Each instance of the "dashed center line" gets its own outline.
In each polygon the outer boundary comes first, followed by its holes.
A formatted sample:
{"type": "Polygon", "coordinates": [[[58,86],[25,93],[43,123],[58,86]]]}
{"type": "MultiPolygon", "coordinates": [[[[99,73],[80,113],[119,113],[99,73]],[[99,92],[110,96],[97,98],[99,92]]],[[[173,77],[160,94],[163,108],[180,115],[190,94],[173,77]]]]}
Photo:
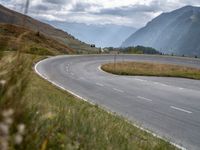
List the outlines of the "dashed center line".
{"type": "Polygon", "coordinates": [[[135,78],[135,80],[143,82],[147,82],[147,80],[146,80],[135,78]]]}
{"type": "Polygon", "coordinates": [[[168,87],[169,85],[161,83],[159,84],[162,86],[168,87]]]}
{"type": "Polygon", "coordinates": [[[157,85],[161,83],[156,82],[152,82],[157,85]]]}
{"type": "Polygon", "coordinates": [[[137,96],[137,98],[150,102],[154,101],[153,100],[143,97],[139,96],[137,96]]]}
{"type": "Polygon", "coordinates": [[[116,88],[114,88],[112,89],[118,92],[123,93],[124,93],[124,91],[116,88]]]}
{"type": "Polygon", "coordinates": [[[68,66],[66,66],[66,70],[68,73],[69,70],[68,66]]]}
{"type": "Polygon", "coordinates": [[[191,114],[192,112],[178,107],[172,106],[170,106],[170,108],[181,111],[186,113],[191,114]]]}
{"type": "Polygon", "coordinates": [[[103,87],[104,85],[100,83],[96,83],[96,85],[103,87]]]}

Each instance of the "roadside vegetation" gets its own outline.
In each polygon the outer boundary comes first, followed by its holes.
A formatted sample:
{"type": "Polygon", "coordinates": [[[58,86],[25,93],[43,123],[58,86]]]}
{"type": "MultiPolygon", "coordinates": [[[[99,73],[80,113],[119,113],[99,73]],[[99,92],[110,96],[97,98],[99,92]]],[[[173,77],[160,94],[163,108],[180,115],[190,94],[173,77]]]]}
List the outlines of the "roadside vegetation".
{"type": "MultiPolygon", "coordinates": [[[[96,106],[83,101],[66,92],[59,89],[38,76],[33,69],[34,64],[40,60],[46,58],[49,53],[45,54],[41,51],[48,45],[35,45],[42,49],[30,51],[29,47],[25,43],[24,46],[22,40],[26,39],[26,34],[24,35],[18,35],[16,38],[15,51],[10,51],[10,45],[7,45],[1,41],[5,46],[0,48],[0,150],[45,150],[49,149],[54,150],[63,149],[72,150],[81,149],[85,150],[92,149],[97,150],[108,149],[115,150],[119,149],[154,150],[172,150],[176,148],[169,143],[135,127],[117,115],[113,115],[96,106]]],[[[54,54],[61,52],[55,48],[51,51],[54,54]]],[[[9,43],[9,40],[3,42],[9,43]]]]}
{"type": "Polygon", "coordinates": [[[103,48],[110,52],[114,51],[126,54],[148,54],[161,55],[162,53],[153,48],[149,47],[139,46],[133,47],[134,46],[130,47],[126,47],[122,48],[124,47],[116,48],[111,47],[103,48]]]}
{"type": "Polygon", "coordinates": [[[122,52],[126,54],[160,54],[158,55],[163,54],[161,53],[155,49],[150,47],[138,46],[134,47],[129,47],[121,49],[122,52]]]}
{"type": "Polygon", "coordinates": [[[143,76],[150,76],[169,77],[179,77],[184,78],[195,79],[200,80],[200,69],[199,69],[188,67],[178,65],[164,64],[155,63],[145,62],[116,62],[118,63],[113,63],[105,64],[101,67],[104,71],[115,74],[120,75],[124,75],[143,76]]]}

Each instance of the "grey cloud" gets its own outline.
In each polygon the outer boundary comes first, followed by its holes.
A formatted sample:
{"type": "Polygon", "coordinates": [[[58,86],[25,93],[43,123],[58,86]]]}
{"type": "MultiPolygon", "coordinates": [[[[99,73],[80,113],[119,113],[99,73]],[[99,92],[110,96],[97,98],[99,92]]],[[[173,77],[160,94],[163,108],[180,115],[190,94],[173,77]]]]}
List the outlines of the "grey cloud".
{"type": "Polygon", "coordinates": [[[199,5],[200,7],[200,1],[198,0],[183,0],[180,2],[185,3],[189,3],[191,5],[199,5]]]}
{"type": "Polygon", "coordinates": [[[108,9],[102,9],[99,14],[115,15],[124,16],[131,16],[135,14],[133,13],[153,13],[163,11],[163,7],[161,7],[161,5],[158,1],[154,1],[149,5],[133,5],[120,7],[108,9]]]}
{"type": "Polygon", "coordinates": [[[55,4],[63,4],[68,3],[66,2],[71,0],[41,0],[44,2],[55,4]]]}
{"type": "MultiPolygon", "coordinates": [[[[29,15],[33,16],[40,19],[46,17],[40,20],[64,20],[69,21],[71,18],[72,22],[89,23],[87,22],[96,23],[110,23],[119,24],[122,19],[124,25],[132,26],[138,26],[136,27],[142,26],[152,19],[154,17],[162,12],[167,12],[182,7],[186,5],[193,5],[200,6],[199,0],[176,0],[172,1],[172,0],[168,1],[164,0],[153,0],[150,4],[146,5],[137,4],[133,5],[117,7],[109,8],[104,8],[102,4],[97,4],[94,0],[94,2],[75,0],[41,0],[41,1],[32,5],[30,3],[29,11],[29,15]],[[101,21],[95,21],[99,19],[101,21]],[[66,7],[68,5],[71,7],[66,7]]],[[[5,5],[12,9],[23,12],[24,2],[17,0],[0,0],[0,3],[5,5]]]]}
{"type": "Polygon", "coordinates": [[[96,7],[94,8],[98,8],[102,7],[98,4],[90,3],[82,2],[78,2],[77,4],[76,2],[74,6],[73,4],[73,8],[69,11],[74,12],[88,12],[88,10],[91,10],[89,9],[96,7]]]}
{"type": "Polygon", "coordinates": [[[92,7],[92,5],[88,3],[76,3],[71,10],[73,12],[80,12],[85,11],[90,8],[92,7]]]}
{"type": "Polygon", "coordinates": [[[39,11],[45,11],[49,10],[49,7],[46,5],[38,4],[40,5],[37,5],[31,8],[34,10],[39,11]]]}

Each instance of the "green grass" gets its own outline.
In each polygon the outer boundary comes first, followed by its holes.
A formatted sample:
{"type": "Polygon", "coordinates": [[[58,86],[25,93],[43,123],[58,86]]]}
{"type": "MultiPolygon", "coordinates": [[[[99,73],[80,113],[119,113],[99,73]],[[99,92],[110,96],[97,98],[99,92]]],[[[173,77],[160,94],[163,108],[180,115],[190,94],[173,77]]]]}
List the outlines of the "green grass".
{"type": "Polygon", "coordinates": [[[179,77],[184,78],[195,79],[200,80],[200,69],[182,66],[177,65],[165,64],[154,63],[144,62],[118,62],[114,64],[114,63],[105,64],[101,67],[103,70],[114,74],[121,75],[146,76],[150,76],[169,77],[179,77]]]}

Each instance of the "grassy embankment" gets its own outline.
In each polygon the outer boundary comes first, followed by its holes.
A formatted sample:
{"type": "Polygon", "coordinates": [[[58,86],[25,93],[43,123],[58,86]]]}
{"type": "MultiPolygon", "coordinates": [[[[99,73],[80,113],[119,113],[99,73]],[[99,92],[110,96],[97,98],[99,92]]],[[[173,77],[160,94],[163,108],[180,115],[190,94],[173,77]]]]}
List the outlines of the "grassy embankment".
{"type": "MultiPolygon", "coordinates": [[[[28,50],[29,55],[19,51],[11,52],[3,52],[1,48],[0,55],[0,134],[0,150],[3,146],[8,149],[30,150],[65,149],[69,150],[82,149],[96,149],[94,150],[110,149],[117,150],[115,149],[157,150],[166,150],[177,149],[167,142],[152,136],[152,135],[137,128],[120,117],[108,113],[97,106],[92,105],[77,98],[68,93],[57,88],[38,76],[32,69],[34,63],[47,56],[40,51],[34,51],[34,55],[28,50]]],[[[40,45],[34,45],[37,47],[44,48],[40,45]]],[[[24,50],[23,46],[18,46],[24,50]]],[[[5,46],[3,50],[7,49],[5,46]]]]}
{"type": "Polygon", "coordinates": [[[200,80],[200,69],[176,65],[166,64],[153,63],[147,62],[118,62],[114,64],[114,63],[105,64],[101,67],[104,71],[115,74],[120,75],[124,75],[143,76],[150,76],[169,77],[178,77],[194,79],[200,80]]]}

